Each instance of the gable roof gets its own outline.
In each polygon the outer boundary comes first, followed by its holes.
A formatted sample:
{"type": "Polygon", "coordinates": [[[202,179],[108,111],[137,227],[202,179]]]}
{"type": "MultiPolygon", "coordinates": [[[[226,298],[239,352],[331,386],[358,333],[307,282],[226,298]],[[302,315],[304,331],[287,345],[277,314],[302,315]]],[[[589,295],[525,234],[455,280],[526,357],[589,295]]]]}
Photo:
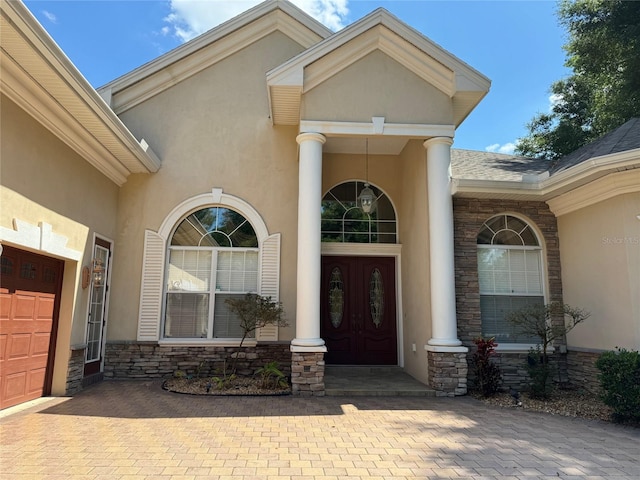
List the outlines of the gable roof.
{"type": "Polygon", "coordinates": [[[332,34],[330,30],[291,3],[285,0],[268,0],[219,25],[163,55],[112,81],[97,89],[118,115],[135,106],[224,59],[273,32],[280,31],[305,48],[307,48],[332,34]],[[215,44],[215,48],[207,48],[215,44]]]}
{"type": "Polygon", "coordinates": [[[568,155],[561,158],[554,164],[550,170],[551,176],[593,158],[609,155],[640,148],[640,116],[629,120],[621,126],[589,144],[585,145],[568,155]]]}
{"type": "Polygon", "coordinates": [[[160,167],[160,161],[150,149],[144,139],[138,141],[76,68],[21,1],[0,1],[0,22],[1,39],[0,60],[2,73],[0,77],[0,91],[23,109],[93,166],[118,185],[122,185],[130,174],[156,172],[160,167]]]}
{"type": "Polygon", "coordinates": [[[381,50],[405,67],[453,99],[455,126],[459,125],[489,91],[490,80],[480,73],[414,29],[402,22],[383,8],[379,8],[351,25],[327,38],[266,74],[273,124],[298,125],[300,106],[303,94],[375,50],[381,50]],[[321,60],[339,49],[345,51],[324,65],[321,60]],[[313,73],[305,70],[315,63],[313,73]]]}

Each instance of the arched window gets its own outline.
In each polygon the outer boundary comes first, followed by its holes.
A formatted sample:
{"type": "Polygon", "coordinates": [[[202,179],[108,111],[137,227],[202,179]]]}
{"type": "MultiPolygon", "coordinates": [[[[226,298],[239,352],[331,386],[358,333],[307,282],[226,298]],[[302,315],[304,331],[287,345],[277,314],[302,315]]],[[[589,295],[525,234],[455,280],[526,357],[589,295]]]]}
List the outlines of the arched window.
{"type": "Polygon", "coordinates": [[[498,343],[538,343],[539,339],[519,335],[513,326],[505,319],[509,312],[531,305],[544,305],[542,255],[542,249],[539,241],[531,226],[521,219],[511,215],[503,214],[491,218],[484,223],[477,238],[478,258],[478,271],[480,294],[482,333],[483,337],[495,337],[498,343]]]}
{"type": "Polygon", "coordinates": [[[388,197],[377,187],[370,185],[376,198],[376,206],[371,212],[365,213],[358,205],[357,199],[365,184],[359,181],[352,181],[335,186],[324,196],[321,206],[322,210],[321,233],[322,242],[373,243],[397,243],[396,217],[394,208],[388,197]]]}
{"type": "Polygon", "coordinates": [[[166,278],[164,338],[242,338],[242,332],[238,319],[230,312],[225,302],[229,298],[240,297],[249,292],[258,292],[259,257],[258,238],[252,225],[243,215],[232,209],[221,206],[214,206],[201,209],[188,215],[180,221],[170,240],[166,278]]]}

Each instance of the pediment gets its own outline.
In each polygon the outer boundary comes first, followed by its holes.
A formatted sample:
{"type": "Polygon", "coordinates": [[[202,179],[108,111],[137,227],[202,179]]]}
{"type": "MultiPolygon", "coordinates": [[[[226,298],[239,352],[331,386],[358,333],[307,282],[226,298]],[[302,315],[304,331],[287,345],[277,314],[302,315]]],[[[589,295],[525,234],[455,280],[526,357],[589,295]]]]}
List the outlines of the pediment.
{"type": "Polygon", "coordinates": [[[489,90],[490,80],[383,9],[378,9],[354,24],[320,42],[267,74],[267,84],[269,89],[272,117],[275,124],[296,125],[300,120],[300,106],[304,95],[373,52],[380,51],[393,58],[403,66],[450,98],[453,106],[455,124],[459,125],[489,90]]]}

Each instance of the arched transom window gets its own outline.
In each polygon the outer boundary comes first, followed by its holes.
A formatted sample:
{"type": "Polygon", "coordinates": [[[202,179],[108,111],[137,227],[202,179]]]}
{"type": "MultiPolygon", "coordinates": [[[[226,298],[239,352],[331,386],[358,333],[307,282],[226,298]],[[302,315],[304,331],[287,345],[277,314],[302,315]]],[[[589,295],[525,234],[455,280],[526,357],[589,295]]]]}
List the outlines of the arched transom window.
{"type": "Polygon", "coordinates": [[[498,343],[538,343],[538,339],[520,335],[506,319],[507,313],[531,305],[544,305],[542,255],[542,250],[537,236],[529,224],[523,220],[514,216],[503,214],[491,218],[484,223],[477,237],[478,257],[478,272],[480,292],[482,332],[483,337],[495,337],[498,343]]]}
{"type": "Polygon", "coordinates": [[[358,205],[358,197],[365,187],[364,182],[356,181],[351,181],[333,187],[324,197],[322,201],[321,234],[322,242],[371,243],[397,243],[397,237],[396,216],[394,208],[388,197],[377,187],[370,185],[376,199],[375,208],[367,214],[358,205]]]}
{"type": "Polygon", "coordinates": [[[227,298],[242,297],[245,293],[258,291],[259,256],[258,241],[254,228],[243,215],[232,209],[220,206],[214,206],[201,209],[188,215],[180,221],[170,240],[166,278],[164,338],[217,338],[234,339],[243,337],[238,319],[230,312],[225,302],[227,298]]]}

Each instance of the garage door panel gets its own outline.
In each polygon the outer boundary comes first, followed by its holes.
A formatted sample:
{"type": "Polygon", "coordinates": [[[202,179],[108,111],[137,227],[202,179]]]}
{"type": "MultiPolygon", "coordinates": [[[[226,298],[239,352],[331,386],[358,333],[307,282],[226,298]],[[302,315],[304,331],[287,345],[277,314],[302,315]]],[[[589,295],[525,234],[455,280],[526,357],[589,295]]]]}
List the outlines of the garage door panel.
{"type": "Polygon", "coordinates": [[[23,397],[26,393],[27,372],[21,372],[13,374],[7,375],[3,378],[4,382],[2,393],[4,401],[2,407],[8,406],[8,404],[13,404],[14,401],[23,397]]]}
{"type": "Polygon", "coordinates": [[[15,293],[13,301],[12,316],[14,321],[19,320],[32,320],[35,316],[37,296],[35,294],[15,293]]]}
{"type": "Polygon", "coordinates": [[[29,356],[31,341],[31,334],[27,333],[13,333],[10,338],[8,343],[7,360],[10,362],[14,362],[19,359],[25,359],[29,356]]]}
{"type": "Polygon", "coordinates": [[[36,318],[41,319],[51,319],[53,315],[54,309],[54,302],[55,300],[54,295],[48,294],[39,294],[38,296],[36,310],[36,318]]]}
{"type": "Polygon", "coordinates": [[[52,336],[48,333],[44,332],[42,333],[36,333],[32,336],[31,343],[31,347],[30,354],[33,356],[42,355],[47,356],[49,351],[50,337],[52,336]]]}
{"type": "Polygon", "coordinates": [[[45,381],[46,373],[46,360],[42,368],[33,369],[28,373],[27,378],[27,389],[25,393],[27,395],[32,396],[32,398],[36,398],[42,396],[43,392],[43,386],[45,381]]]}

